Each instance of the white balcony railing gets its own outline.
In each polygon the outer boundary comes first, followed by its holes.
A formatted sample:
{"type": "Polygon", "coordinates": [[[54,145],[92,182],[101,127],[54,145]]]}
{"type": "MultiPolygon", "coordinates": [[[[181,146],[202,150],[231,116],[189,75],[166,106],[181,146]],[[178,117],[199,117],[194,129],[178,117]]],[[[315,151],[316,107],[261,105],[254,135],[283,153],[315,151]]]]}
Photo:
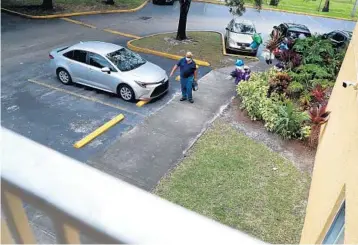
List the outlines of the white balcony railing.
{"type": "Polygon", "coordinates": [[[128,184],[52,150],[7,130],[2,128],[2,171],[1,175],[2,187],[2,209],[7,220],[2,219],[2,243],[11,243],[13,238],[16,243],[37,243],[23,207],[24,202],[42,210],[50,217],[55,227],[57,243],[80,243],[79,233],[86,235],[98,242],[103,243],[168,244],[262,244],[263,243],[245,234],[206,218],[128,184]]]}

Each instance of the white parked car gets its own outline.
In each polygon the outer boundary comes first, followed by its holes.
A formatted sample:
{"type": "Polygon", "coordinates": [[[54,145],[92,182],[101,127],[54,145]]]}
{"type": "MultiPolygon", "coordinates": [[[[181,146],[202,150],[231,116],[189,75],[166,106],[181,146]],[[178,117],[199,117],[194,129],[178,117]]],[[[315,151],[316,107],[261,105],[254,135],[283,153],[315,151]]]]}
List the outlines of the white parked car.
{"type": "Polygon", "coordinates": [[[49,56],[51,65],[59,80],[64,84],[71,84],[72,82],[81,84],[98,89],[117,94],[125,101],[144,100],[155,98],[165,93],[169,87],[169,83],[167,74],[162,68],[143,59],[140,55],[120,46],[114,44],[96,41],[90,41],[79,43],[69,47],[58,48],[50,52],[49,56]]]}
{"type": "Polygon", "coordinates": [[[252,36],[256,33],[256,29],[254,25],[251,21],[245,20],[236,19],[232,19],[226,28],[225,38],[225,42],[226,48],[229,51],[240,51],[249,53],[256,56],[258,48],[253,49],[249,46],[253,41],[252,36]]]}

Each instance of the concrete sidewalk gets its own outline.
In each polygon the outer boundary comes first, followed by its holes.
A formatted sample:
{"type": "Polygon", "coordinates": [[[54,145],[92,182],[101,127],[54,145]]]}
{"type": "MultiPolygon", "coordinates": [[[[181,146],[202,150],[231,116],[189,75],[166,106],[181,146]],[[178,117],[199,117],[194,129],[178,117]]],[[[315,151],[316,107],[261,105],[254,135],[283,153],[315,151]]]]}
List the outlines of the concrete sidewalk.
{"type": "Polygon", "coordinates": [[[221,108],[229,103],[235,94],[235,86],[233,80],[228,80],[227,77],[232,68],[227,68],[219,70],[212,71],[198,81],[200,90],[193,92],[194,104],[190,104],[188,101],[180,102],[181,94],[176,94],[173,99],[163,108],[148,118],[141,124],[129,132],[121,136],[118,141],[103,153],[95,157],[88,162],[90,165],[102,171],[149,191],[153,189],[161,178],[181,160],[185,153],[210,124],[213,119],[220,113],[221,108]]]}

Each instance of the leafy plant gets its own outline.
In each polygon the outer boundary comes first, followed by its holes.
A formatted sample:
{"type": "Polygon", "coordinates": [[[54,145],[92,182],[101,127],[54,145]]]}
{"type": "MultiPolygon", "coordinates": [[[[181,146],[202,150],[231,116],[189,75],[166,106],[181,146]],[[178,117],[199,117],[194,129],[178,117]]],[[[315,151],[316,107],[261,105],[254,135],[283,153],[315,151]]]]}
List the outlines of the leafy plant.
{"type": "Polygon", "coordinates": [[[312,107],[310,108],[309,113],[310,118],[312,123],[316,125],[320,125],[326,123],[328,120],[330,113],[330,111],[326,111],[326,105],[317,105],[319,106],[312,107]]]}
{"type": "Polygon", "coordinates": [[[266,43],[266,49],[267,49],[271,52],[272,52],[277,48],[278,48],[280,44],[283,40],[284,37],[281,32],[275,29],[274,29],[272,33],[272,37],[266,43]]]}
{"type": "Polygon", "coordinates": [[[320,129],[322,124],[326,123],[329,119],[330,111],[326,111],[326,105],[319,105],[311,108],[310,107],[309,114],[311,120],[312,126],[311,134],[309,138],[309,142],[310,146],[315,147],[318,145],[320,129]]]}
{"type": "Polygon", "coordinates": [[[262,118],[261,108],[264,107],[267,91],[269,87],[268,81],[272,75],[272,70],[267,72],[259,73],[253,73],[249,81],[241,81],[237,87],[237,92],[241,99],[241,108],[245,109],[252,120],[261,120],[262,118]]]}
{"type": "Polygon", "coordinates": [[[301,63],[302,58],[301,57],[299,54],[292,50],[284,50],[280,55],[280,60],[284,63],[287,68],[292,69],[299,66],[301,63]]]}
{"type": "Polygon", "coordinates": [[[291,81],[291,77],[286,73],[278,72],[275,76],[270,79],[269,83],[269,87],[267,96],[270,97],[273,92],[280,94],[283,93],[286,93],[287,88],[289,84],[291,81]]]}
{"type": "Polygon", "coordinates": [[[323,89],[321,85],[316,85],[314,89],[313,89],[311,93],[312,93],[312,95],[315,99],[317,102],[322,103],[325,99],[326,93],[325,89],[323,89]]]}
{"type": "Polygon", "coordinates": [[[299,99],[299,101],[301,105],[304,109],[307,108],[312,100],[312,97],[310,93],[306,92],[304,94],[303,92],[299,99]]]}
{"type": "Polygon", "coordinates": [[[302,112],[297,109],[291,101],[287,101],[285,104],[281,105],[278,109],[278,119],[275,125],[275,132],[285,138],[291,139],[292,138],[298,138],[302,137],[301,133],[302,133],[301,129],[304,122],[309,119],[308,115],[306,112],[302,112]]]}
{"type": "MultiPolygon", "coordinates": [[[[292,81],[289,85],[287,89],[287,90],[290,94],[291,95],[295,95],[295,94],[299,95],[304,89],[305,88],[300,82],[296,81],[292,81]]],[[[294,96],[292,97],[297,97],[295,96],[294,96]]]]}

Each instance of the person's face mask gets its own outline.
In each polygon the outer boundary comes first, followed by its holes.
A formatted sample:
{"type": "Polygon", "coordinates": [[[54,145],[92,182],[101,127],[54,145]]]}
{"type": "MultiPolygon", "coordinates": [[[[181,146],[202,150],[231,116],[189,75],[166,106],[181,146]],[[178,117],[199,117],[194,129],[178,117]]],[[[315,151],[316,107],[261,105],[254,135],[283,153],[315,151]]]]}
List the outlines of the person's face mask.
{"type": "Polygon", "coordinates": [[[192,58],[186,57],[186,61],[189,62],[193,59],[192,58]]]}

